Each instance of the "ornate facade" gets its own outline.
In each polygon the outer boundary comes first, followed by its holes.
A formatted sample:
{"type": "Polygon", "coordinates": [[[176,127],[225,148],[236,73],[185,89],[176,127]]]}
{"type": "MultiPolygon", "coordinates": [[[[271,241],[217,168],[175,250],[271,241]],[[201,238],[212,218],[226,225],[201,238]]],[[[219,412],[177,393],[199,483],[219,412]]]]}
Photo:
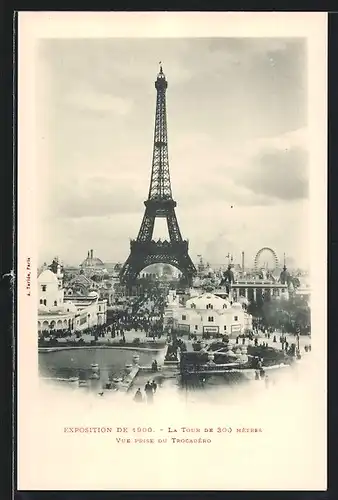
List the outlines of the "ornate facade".
{"type": "Polygon", "coordinates": [[[98,274],[98,275],[102,274],[107,273],[107,270],[102,260],[97,257],[94,257],[94,253],[93,249],[92,249],[88,251],[86,259],[80,264],[80,268],[83,273],[87,276],[93,276],[94,274],[98,274]]]}
{"type": "Polygon", "coordinates": [[[65,285],[66,293],[69,297],[69,295],[75,295],[73,296],[82,295],[86,296],[93,291],[97,291],[99,287],[98,283],[97,283],[90,278],[84,274],[80,274],[70,279],[65,285]]]}
{"type": "Polygon", "coordinates": [[[87,295],[74,295],[65,293],[63,286],[63,274],[58,266],[56,274],[46,268],[38,277],[38,332],[54,330],[68,330],[71,332],[106,323],[107,319],[107,302],[104,300],[99,300],[99,295],[96,291],[91,292],[87,295]]]}

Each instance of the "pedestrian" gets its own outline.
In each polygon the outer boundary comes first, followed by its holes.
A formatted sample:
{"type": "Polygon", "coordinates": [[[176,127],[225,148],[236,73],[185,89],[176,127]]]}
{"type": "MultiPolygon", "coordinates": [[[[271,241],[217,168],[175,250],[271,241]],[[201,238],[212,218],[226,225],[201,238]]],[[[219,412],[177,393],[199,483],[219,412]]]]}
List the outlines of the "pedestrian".
{"type": "Polygon", "coordinates": [[[146,385],[145,386],[145,390],[144,388],[146,395],[147,399],[147,403],[150,404],[153,402],[153,388],[151,383],[149,382],[151,381],[147,381],[146,385]]]}
{"type": "Polygon", "coordinates": [[[151,386],[152,384],[153,394],[155,394],[157,389],[157,384],[155,380],[153,380],[151,386]]]}
{"type": "Polygon", "coordinates": [[[142,389],[138,388],[134,396],[134,401],[138,402],[142,402],[143,401],[142,392],[141,394],[141,390],[142,389]]]}

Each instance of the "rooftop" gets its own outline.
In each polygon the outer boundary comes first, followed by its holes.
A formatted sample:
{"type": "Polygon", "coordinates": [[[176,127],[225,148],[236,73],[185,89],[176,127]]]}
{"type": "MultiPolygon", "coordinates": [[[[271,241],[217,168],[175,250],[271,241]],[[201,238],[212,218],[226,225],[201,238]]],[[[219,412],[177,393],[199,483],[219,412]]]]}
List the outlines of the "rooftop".
{"type": "Polygon", "coordinates": [[[50,270],[49,269],[45,269],[38,277],[38,283],[42,284],[55,283],[57,284],[58,282],[57,276],[50,270]]]}

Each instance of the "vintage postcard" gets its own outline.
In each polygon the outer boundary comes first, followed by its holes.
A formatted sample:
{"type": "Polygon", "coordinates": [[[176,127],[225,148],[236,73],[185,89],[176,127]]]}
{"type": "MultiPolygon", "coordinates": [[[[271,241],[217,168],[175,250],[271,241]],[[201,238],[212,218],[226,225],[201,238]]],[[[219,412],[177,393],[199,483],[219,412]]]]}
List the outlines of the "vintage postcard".
{"type": "Polygon", "coordinates": [[[326,490],[326,468],[326,282],[327,16],[323,13],[139,13],[19,12],[18,28],[18,490],[326,490]]]}

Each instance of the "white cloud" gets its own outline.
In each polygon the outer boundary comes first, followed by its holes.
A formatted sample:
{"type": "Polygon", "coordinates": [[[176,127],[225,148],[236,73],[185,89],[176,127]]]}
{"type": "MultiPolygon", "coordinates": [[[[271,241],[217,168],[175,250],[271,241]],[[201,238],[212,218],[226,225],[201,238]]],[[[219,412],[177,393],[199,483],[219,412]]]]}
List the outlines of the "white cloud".
{"type": "Polygon", "coordinates": [[[301,129],[274,137],[269,137],[246,141],[238,146],[229,147],[204,134],[198,133],[191,133],[175,138],[173,159],[171,166],[172,178],[175,196],[185,205],[208,202],[210,198],[223,200],[229,204],[249,206],[267,205],[279,203],[278,198],[289,199],[306,196],[308,182],[306,129],[301,129]]]}
{"type": "Polygon", "coordinates": [[[304,127],[298,129],[286,132],[277,136],[267,137],[263,137],[255,138],[254,140],[248,141],[247,150],[251,156],[263,149],[268,149],[270,148],[283,150],[288,149],[297,148],[308,149],[308,129],[304,127]]]}
{"type": "Polygon", "coordinates": [[[73,106],[79,110],[109,113],[115,113],[119,115],[126,115],[132,111],[132,100],[112,95],[105,93],[101,93],[93,90],[88,87],[76,88],[66,96],[65,102],[66,106],[73,106]]]}
{"type": "Polygon", "coordinates": [[[65,179],[58,182],[58,191],[53,203],[54,215],[60,217],[69,218],[100,217],[115,214],[124,214],[133,212],[137,212],[139,207],[138,198],[133,187],[127,182],[116,182],[116,179],[92,176],[92,177],[83,178],[74,184],[65,179]]]}

